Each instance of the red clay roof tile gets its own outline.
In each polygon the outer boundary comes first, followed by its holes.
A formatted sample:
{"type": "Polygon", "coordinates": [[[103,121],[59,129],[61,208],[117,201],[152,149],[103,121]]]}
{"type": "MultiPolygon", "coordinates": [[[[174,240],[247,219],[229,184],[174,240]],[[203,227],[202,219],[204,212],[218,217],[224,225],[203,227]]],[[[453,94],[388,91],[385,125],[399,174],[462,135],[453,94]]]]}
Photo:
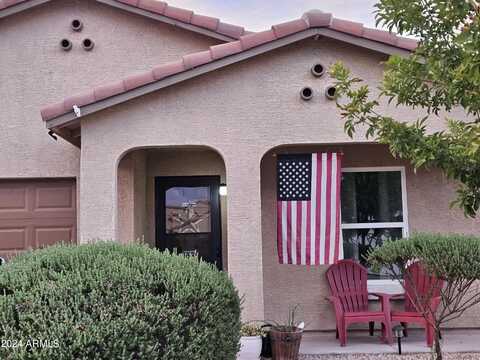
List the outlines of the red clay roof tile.
{"type": "Polygon", "coordinates": [[[23,2],[28,1],[29,0],[0,0],[0,9],[5,8],[16,5],[23,2]]]}
{"type": "Polygon", "coordinates": [[[92,88],[91,90],[76,94],[75,94],[64,99],[64,111],[66,112],[71,111],[74,105],[76,105],[79,107],[95,102],[94,92],[92,88]]]}
{"type": "Polygon", "coordinates": [[[392,31],[392,33],[385,31],[377,29],[364,28],[363,31],[363,37],[372,40],[396,46],[396,42],[397,36],[392,31]]]}
{"type": "Polygon", "coordinates": [[[137,6],[140,8],[153,12],[160,14],[164,14],[167,3],[161,1],[155,0],[140,0],[137,5],[130,4],[133,6],[137,6]]]}
{"type": "Polygon", "coordinates": [[[185,65],[184,67],[183,59],[180,60],[156,66],[152,70],[154,78],[157,80],[159,80],[177,73],[179,73],[185,70],[185,65]]]}
{"type": "Polygon", "coordinates": [[[166,16],[186,23],[190,23],[193,13],[193,11],[167,5],[164,14],[166,16]]]}
{"type": "Polygon", "coordinates": [[[219,20],[218,18],[195,14],[193,14],[191,22],[192,25],[194,25],[214,31],[216,31],[220,21],[219,20]]]}
{"type": "MultiPolygon", "coordinates": [[[[117,1],[133,6],[138,6],[139,2],[139,0],[118,0],[117,1]]],[[[140,0],[141,1],[143,0],[140,0]]]]}
{"type": "Polygon", "coordinates": [[[197,52],[197,53],[190,54],[183,56],[183,61],[185,68],[186,69],[190,69],[210,62],[213,60],[212,57],[210,50],[206,50],[208,51],[197,52]]]}
{"type": "Polygon", "coordinates": [[[414,39],[402,37],[397,36],[396,43],[396,45],[397,47],[412,51],[415,50],[418,44],[418,42],[414,39]]]}
{"type": "Polygon", "coordinates": [[[332,18],[332,14],[328,13],[325,13],[319,10],[311,10],[303,14],[302,18],[308,22],[310,28],[311,27],[329,27],[331,24],[332,18]]]}
{"type": "MultiPolygon", "coordinates": [[[[154,67],[151,71],[129,77],[124,80],[124,88],[118,83],[98,87],[93,91],[65,99],[63,112],[59,113],[59,105],[55,104],[43,108],[41,112],[44,120],[52,119],[64,113],[72,111],[73,104],[82,106],[132,89],[182,72],[247,50],[260,45],[274,41],[278,38],[303,31],[309,28],[324,27],[400,48],[407,50],[414,50],[417,44],[414,39],[402,38],[386,31],[365,28],[360,23],[332,18],[330,14],[321,13],[317,11],[311,11],[303,15],[302,19],[272,26],[271,30],[255,33],[249,33],[240,37],[237,41],[211,46],[209,50],[186,55],[178,61],[154,67]]],[[[220,22],[216,31],[230,31],[230,35],[239,34],[244,29],[230,25],[224,24],[220,22]]]]}
{"type": "MultiPolygon", "coordinates": [[[[168,5],[166,2],[158,0],[114,0],[120,3],[158,14],[189,24],[212,31],[218,34],[226,36],[233,39],[237,39],[246,33],[245,29],[243,27],[220,22],[220,20],[216,18],[197,14],[190,10],[168,5]]],[[[19,3],[31,1],[32,0],[0,0],[0,11],[8,7],[14,6],[19,3]]]]}
{"type": "Polygon", "coordinates": [[[271,26],[274,32],[276,37],[279,38],[287,36],[291,34],[305,30],[309,27],[309,24],[303,19],[299,19],[291,21],[271,26]]]}
{"type": "Polygon", "coordinates": [[[63,100],[62,102],[52,104],[45,106],[41,109],[41,115],[43,119],[51,119],[61,115],[65,113],[63,100]]]}
{"type": "Polygon", "coordinates": [[[94,88],[94,96],[96,101],[99,101],[118,94],[125,92],[126,90],[123,79],[115,82],[103,85],[98,86],[94,88]]]}
{"type": "Polygon", "coordinates": [[[330,26],[329,26],[331,29],[346,33],[357,36],[361,37],[363,34],[363,24],[361,23],[341,19],[333,18],[330,26]]]}
{"type": "Polygon", "coordinates": [[[133,75],[130,76],[124,79],[124,84],[127,91],[147,84],[152,82],[155,81],[152,70],[149,71],[140,73],[133,75]]]}
{"type": "Polygon", "coordinates": [[[217,30],[218,33],[234,38],[238,39],[239,38],[245,33],[245,29],[243,27],[226,23],[220,22],[219,22],[217,30]]]}
{"type": "Polygon", "coordinates": [[[243,50],[247,50],[265,43],[270,42],[276,39],[275,34],[273,30],[268,30],[266,31],[260,32],[246,35],[241,37],[240,40],[242,47],[243,50]]]}
{"type": "Polygon", "coordinates": [[[237,40],[237,41],[211,46],[210,49],[212,56],[214,60],[238,53],[242,51],[242,46],[241,41],[237,40]]]}

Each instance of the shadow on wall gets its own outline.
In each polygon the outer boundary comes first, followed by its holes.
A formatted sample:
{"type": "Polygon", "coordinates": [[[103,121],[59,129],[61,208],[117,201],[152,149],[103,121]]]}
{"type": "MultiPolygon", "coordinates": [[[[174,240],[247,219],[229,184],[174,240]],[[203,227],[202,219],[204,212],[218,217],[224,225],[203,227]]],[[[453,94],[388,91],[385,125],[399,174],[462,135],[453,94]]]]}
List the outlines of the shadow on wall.
{"type": "MultiPolygon", "coordinates": [[[[152,246],[156,246],[156,216],[155,177],[179,177],[179,179],[193,177],[218,177],[221,184],[226,183],[226,170],[223,158],[217,151],[205,146],[171,146],[169,147],[151,147],[131,150],[124,154],[119,162],[117,179],[118,209],[118,237],[122,243],[129,243],[134,239],[140,239],[152,246]]],[[[227,252],[227,196],[219,196],[219,221],[221,230],[219,234],[220,239],[223,269],[228,269],[227,252]]],[[[198,230],[206,230],[205,225],[198,230]]],[[[194,231],[192,227],[184,231],[194,231]]]]}
{"type": "MultiPolygon", "coordinates": [[[[437,169],[428,170],[422,169],[414,173],[412,167],[407,163],[392,157],[386,146],[377,144],[310,144],[306,145],[284,145],[273,148],[264,155],[261,162],[262,229],[265,319],[280,320],[291,304],[301,304],[308,330],[335,330],[335,321],[331,305],[325,298],[330,293],[325,278],[326,266],[281,265],[278,261],[276,227],[276,154],[312,153],[317,152],[344,152],[342,168],[366,167],[371,168],[379,167],[404,168],[406,176],[405,202],[408,212],[406,226],[409,233],[419,231],[448,233],[453,232],[479,233],[480,223],[464,218],[460,211],[449,207],[454,194],[454,187],[437,169]]],[[[475,326],[475,321],[479,321],[477,311],[454,322],[452,326],[462,327],[475,326]]]]}

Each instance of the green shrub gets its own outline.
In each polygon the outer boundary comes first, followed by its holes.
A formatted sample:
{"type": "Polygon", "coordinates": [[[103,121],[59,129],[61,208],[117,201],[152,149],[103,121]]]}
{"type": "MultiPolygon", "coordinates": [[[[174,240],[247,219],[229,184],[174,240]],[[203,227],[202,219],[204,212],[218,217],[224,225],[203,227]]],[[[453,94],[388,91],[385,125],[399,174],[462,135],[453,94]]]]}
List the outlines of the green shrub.
{"type": "Polygon", "coordinates": [[[369,253],[368,257],[368,261],[376,271],[383,267],[390,267],[395,264],[400,272],[409,261],[413,261],[420,260],[428,272],[448,281],[452,281],[458,279],[475,280],[480,279],[480,237],[456,234],[445,235],[437,234],[418,233],[413,235],[408,239],[387,242],[382,246],[369,253]]]}
{"type": "Polygon", "coordinates": [[[21,255],[0,268],[0,359],[69,359],[123,359],[206,360],[235,359],[238,348],[240,325],[240,302],[237,292],[227,274],[218,271],[212,266],[193,259],[161,252],[141,245],[122,245],[108,242],[76,246],[59,245],[21,255]]]}
{"type": "Polygon", "coordinates": [[[416,280],[411,276],[407,276],[406,267],[409,263],[420,261],[427,273],[443,280],[443,284],[424,293],[415,291],[412,300],[417,306],[417,310],[434,329],[435,333],[435,359],[439,360],[443,358],[440,339],[440,328],[450,321],[463,315],[467,310],[480,303],[480,255],[480,237],[452,234],[448,235],[434,234],[416,234],[408,239],[387,242],[368,254],[368,261],[375,270],[386,268],[392,278],[400,280],[404,287],[416,288],[416,280]],[[440,295],[438,310],[433,305],[438,290],[440,295]]]}

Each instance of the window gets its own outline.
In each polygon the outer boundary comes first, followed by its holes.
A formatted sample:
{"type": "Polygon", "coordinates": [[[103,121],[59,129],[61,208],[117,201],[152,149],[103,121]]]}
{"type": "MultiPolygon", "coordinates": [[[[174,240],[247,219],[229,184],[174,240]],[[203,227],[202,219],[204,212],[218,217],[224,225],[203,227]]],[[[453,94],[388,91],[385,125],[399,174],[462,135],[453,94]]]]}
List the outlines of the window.
{"type": "Polygon", "coordinates": [[[194,233],[210,233],[211,229],[210,212],[211,214],[210,191],[210,187],[172,187],[167,190],[165,194],[165,199],[166,233],[169,234],[194,233]]]}
{"type": "Polygon", "coordinates": [[[385,271],[375,273],[366,265],[365,256],[369,250],[379,246],[386,240],[395,240],[408,236],[408,220],[406,197],[405,171],[403,167],[378,167],[374,168],[348,168],[342,169],[342,190],[341,195],[342,229],[344,248],[344,257],[354,259],[358,261],[369,269],[369,279],[389,279],[385,271]]]}

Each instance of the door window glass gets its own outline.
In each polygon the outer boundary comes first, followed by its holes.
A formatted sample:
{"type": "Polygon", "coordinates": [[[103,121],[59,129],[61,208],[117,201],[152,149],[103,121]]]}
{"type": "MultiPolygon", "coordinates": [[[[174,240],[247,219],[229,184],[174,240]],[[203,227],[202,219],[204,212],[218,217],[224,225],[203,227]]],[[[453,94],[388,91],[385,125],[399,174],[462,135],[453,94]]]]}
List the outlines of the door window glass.
{"type": "Polygon", "coordinates": [[[211,233],[211,208],[210,189],[207,185],[202,187],[173,187],[167,190],[165,194],[165,224],[166,234],[172,234],[199,233],[211,233]]]}

